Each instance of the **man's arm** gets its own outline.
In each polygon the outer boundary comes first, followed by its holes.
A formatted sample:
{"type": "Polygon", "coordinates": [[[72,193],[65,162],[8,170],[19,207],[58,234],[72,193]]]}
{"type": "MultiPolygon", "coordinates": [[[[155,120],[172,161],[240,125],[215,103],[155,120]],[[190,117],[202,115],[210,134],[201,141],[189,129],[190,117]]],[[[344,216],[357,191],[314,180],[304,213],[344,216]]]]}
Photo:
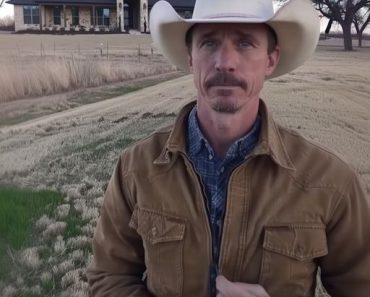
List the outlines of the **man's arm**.
{"type": "Polygon", "coordinates": [[[151,296],[142,280],[143,273],[145,269],[143,244],[141,238],[134,230],[129,227],[129,222],[132,214],[133,206],[128,193],[125,189],[121,158],[116,167],[105,194],[104,202],[101,211],[101,215],[96,228],[93,240],[93,248],[94,258],[87,271],[87,275],[92,297],[116,297],[129,296],[133,297],[138,296],[142,297],[151,296]]]}
{"type": "Polygon", "coordinates": [[[337,193],[339,199],[337,205],[333,210],[332,218],[327,227],[327,231],[328,255],[322,258],[319,264],[321,267],[321,277],[325,288],[332,297],[346,297],[350,296],[363,297],[370,297],[370,207],[357,177],[354,175],[348,184],[347,189],[344,193],[337,193]]]}

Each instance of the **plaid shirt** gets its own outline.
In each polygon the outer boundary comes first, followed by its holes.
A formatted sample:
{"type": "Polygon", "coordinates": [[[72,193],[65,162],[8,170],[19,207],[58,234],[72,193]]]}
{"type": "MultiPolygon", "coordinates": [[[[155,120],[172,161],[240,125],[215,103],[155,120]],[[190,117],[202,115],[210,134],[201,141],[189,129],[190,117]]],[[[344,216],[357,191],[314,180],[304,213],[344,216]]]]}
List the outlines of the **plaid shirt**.
{"type": "Polygon", "coordinates": [[[229,178],[232,172],[238,165],[244,161],[246,157],[253,149],[257,143],[260,132],[261,120],[259,116],[249,133],[232,144],[228,150],[224,159],[222,160],[215,155],[214,151],[200,130],[196,113],[196,105],[190,113],[188,118],[187,133],[186,137],[187,143],[187,152],[190,159],[203,184],[207,200],[208,212],[212,234],[213,262],[213,268],[211,268],[211,286],[212,296],[214,295],[215,289],[214,281],[217,274],[217,267],[222,229],[224,211],[226,206],[227,189],[229,178]]]}

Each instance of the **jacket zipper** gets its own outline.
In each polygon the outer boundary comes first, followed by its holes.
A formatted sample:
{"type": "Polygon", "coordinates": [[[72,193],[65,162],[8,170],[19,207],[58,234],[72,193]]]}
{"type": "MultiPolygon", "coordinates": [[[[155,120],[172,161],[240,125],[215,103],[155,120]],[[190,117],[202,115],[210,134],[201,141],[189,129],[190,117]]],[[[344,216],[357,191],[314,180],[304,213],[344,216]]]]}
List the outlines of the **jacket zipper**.
{"type": "Polygon", "coordinates": [[[218,273],[218,265],[214,256],[214,248],[213,244],[214,234],[213,228],[211,228],[210,213],[209,207],[207,201],[206,202],[207,197],[205,193],[205,188],[203,183],[199,175],[196,171],[193,163],[185,154],[181,153],[183,156],[186,163],[187,168],[191,169],[190,171],[198,182],[197,184],[199,192],[202,194],[203,200],[203,209],[207,216],[207,223],[208,221],[207,227],[208,231],[211,236],[210,244],[211,248],[211,264],[209,268],[209,287],[210,297],[216,297],[216,290],[215,283],[213,283],[213,278],[214,280],[218,273]]]}
{"type": "Polygon", "coordinates": [[[223,233],[225,225],[225,222],[224,217],[227,210],[228,204],[228,199],[230,184],[230,182],[234,175],[237,170],[243,166],[247,166],[246,165],[251,159],[255,157],[255,155],[250,155],[252,156],[248,156],[243,162],[233,169],[229,177],[227,187],[227,193],[225,201],[225,206],[223,210],[222,217],[223,222],[222,223],[222,228],[220,231],[219,237],[220,241],[220,246],[218,263],[217,263],[219,268],[221,264],[221,256],[223,252],[223,243],[222,245],[223,239],[223,233]]]}

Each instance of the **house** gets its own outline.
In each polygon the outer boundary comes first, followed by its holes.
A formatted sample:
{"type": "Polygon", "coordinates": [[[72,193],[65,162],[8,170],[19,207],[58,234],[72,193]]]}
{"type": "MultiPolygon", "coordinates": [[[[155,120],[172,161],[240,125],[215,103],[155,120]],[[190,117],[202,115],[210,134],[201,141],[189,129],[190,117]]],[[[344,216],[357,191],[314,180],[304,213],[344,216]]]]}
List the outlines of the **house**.
{"type": "MultiPolygon", "coordinates": [[[[101,32],[149,32],[148,21],[149,13],[154,4],[160,0],[10,0],[6,2],[14,5],[15,31],[31,30],[52,31],[78,31],[101,32]]],[[[166,0],[172,4],[180,15],[186,18],[191,17],[195,0],[166,0]]]]}

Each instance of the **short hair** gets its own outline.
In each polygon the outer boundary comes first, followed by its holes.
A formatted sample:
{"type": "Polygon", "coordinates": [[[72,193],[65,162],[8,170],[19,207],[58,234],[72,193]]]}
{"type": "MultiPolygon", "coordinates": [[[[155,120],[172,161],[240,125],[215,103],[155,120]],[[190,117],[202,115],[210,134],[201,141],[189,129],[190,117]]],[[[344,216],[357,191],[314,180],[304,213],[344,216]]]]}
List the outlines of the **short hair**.
{"type": "MultiPolygon", "coordinates": [[[[265,25],[267,29],[268,48],[268,52],[269,54],[273,52],[276,48],[278,44],[278,40],[276,32],[268,25],[266,23],[265,25]]],[[[193,25],[187,32],[185,38],[185,42],[188,49],[188,52],[191,53],[192,41],[193,32],[194,28],[197,25],[193,25]]]]}

